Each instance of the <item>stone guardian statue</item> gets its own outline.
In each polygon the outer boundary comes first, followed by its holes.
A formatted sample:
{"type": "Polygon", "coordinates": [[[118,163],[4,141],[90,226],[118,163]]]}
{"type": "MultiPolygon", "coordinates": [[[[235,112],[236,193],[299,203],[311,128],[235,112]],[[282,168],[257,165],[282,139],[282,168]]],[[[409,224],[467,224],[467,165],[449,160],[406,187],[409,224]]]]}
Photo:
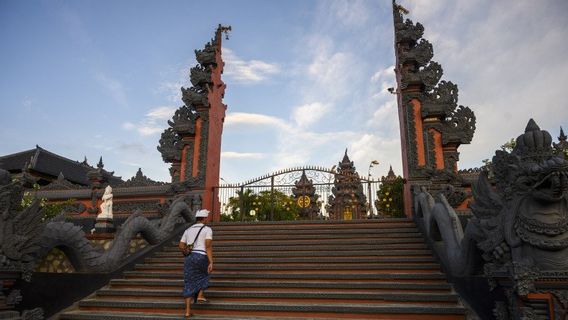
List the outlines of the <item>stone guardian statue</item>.
{"type": "Polygon", "coordinates": [[[100,207],[101,211],[101,213],[97,216],[97,220],[101,218],[108,219],[113,219],[113,199],[112,188],[109,184],[105,189],[105,191],[102,197],[102,202],[100,207]]]}
{"type": "Polygon", "coordinates": [[[115,229],[113,222],[113,199],[112,188],[109,184],[105,189],[105,191],[101,198],[102,202],[100,208],[101,213],[96,217],[95,231],[98,233],[114,233],[115,229]]]}

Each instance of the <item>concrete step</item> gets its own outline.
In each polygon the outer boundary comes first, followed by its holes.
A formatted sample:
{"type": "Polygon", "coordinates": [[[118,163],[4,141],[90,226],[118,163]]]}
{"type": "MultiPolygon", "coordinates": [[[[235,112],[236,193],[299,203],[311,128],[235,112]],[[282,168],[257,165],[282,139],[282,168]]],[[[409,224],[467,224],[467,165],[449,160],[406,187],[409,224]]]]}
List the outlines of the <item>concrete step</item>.
{"type": "MultiPolygon", "coordinates": [[[[428,279],[389,279],[382,281],[368,281],[355,280],[333,281],[326,279],[319,280],[307,279],[300,281],[292,279],[245,280],[237,279],[232,280],[216,279],[210,279],[210,289],[221,290],[245,290],[280,291],[290,289],[296,290],[343,291],[359,291],[363,290],[371,292],[379,292],[386,291],[391,292],[412,290],[418,292],[449,292],[452,288],[448,283],[441,279],[436,280],[428,279]]],[[[169,279],[113,279],[110,283],[110,288],[115,289],[119,288],[128,289],[179,290],[183,287],[183,281],[179,279],[175,280],[169,279]]]]}
{"type": "MultiPolygon", "coordinates": [[[[422,281],[429,282],[446,281],[445,277],[440,275],[436,269],[430,272],[415,272],[411,271],[405,272],[398,271],[396,275],[391,272],[381,272],[369,271],[350,277],[353,272],[324,272],[320,271],[314,272],[301,271],[287,272],[261,271],[253,273],[240,271],[232,272],[228,271],[218,275],[214,279],[232,281],[243,279],[256,282],[265,282],[279,280],[302,280],[307,282],[318,281],[348,282],[353,281],[386,282],[396,282],[394,281],[405,282],[422,281]]],[[[161,281],[183,279],[178,275],[167,273],[159,273],[153,274],[133,272],[125,276],[125,280],[157,280],[161,281]]]]}
{"type": "MultiPolygon", "coordinates": [[[[360,319],[377,319],[376,314],[405,315],[412,315],[418,320],[420,316],[431,314],[442,315],[463,316],[465,312],[462,307],[426,304],[408,304],[402,305],[396,304],[340,303],[290,303],[278,302],[274,303],[244,302],[235,303],[231,302],[216,302],[212,301],[206,304],[193,304],[192,311],[197,315],[225,315],[232,314],[252,316],[269,314],[280,316],[296,316],[304,319],[313,314],[317,316],[344,314],[356,315],[360,319]]],[[[168,314],[179,314],[185,306],[182,300],[174,301],[122,301],[97,299],[97,300],[90,299],[79,302],[79,307],[86,310],[90,310],[118,312],[151,312],[155,310],[168,314]]]]}
{"type": "MultiPolygon", "coordinates": [[[[379,261],[375,261],[378,259],[371,259],[361,261],[363,259],[358,259],[359,261],[334,261],[330,259],[329,262],[323,263],[320,261],[312,261],[302,260],[297,262],[289,261],[264,261],[261,263],[252,261],[224,262],[221,260],[216,260],[214,265],[217,270],[222,270],[241,268],[244,270],[253,270],[256,268],[276,268],[280,267],[287,269],[319,268],[323,270],[329,268],[349,269],[350,265],[355,267],[350,269],[366,268],[375,269],[395,269],[399,267],[402,269],[418,269],[422,267],[425,269],[439,269],[439,264],[431,262],[416,262],[406,261],[398,263],[379,261]]],[[[183,264],[179,263],[141,264],[135,266],[135,271],[146,271],[150,272],[154,271],[169,272],[182,272],[183,268],[183,264]]]]}
{"type": "MultiPolygon", "coordinates": [[[[253,265],[239,264],[235,265],[231,264],[214,263],[215,273],[223,273],[226,271],[258,272],[271,271],[275,272],[286,271],[296,272],[297,271],[340,271],[355,272],[358,270],[365,270],[368,272],[392,272],[390,271],[408,272],[408,270],[414,270],[417,272],[429,272],[433,270],[440,271],[439,264],[425,263],[385,264],[370,263],[348,264],[290,264],[286,265],[278,264],[251,264],[253,265]]],[[[175,276],[183,276],[183,267],[181,264],[178,266],[168,266],[157,269],[153,268],[145,270],[143,266],[137,266],[135,271],[128,271],[123,274],[127,277],[136,275],[149,274],[146,276],[157,276],[164,275],[164,277],[175,276]]]]}
{"type": "MultiPolygon", "coordinates": [[[[446,281],[445,275],[439,272],[419,273],[363,273],[351,274],[329,273],[307,273],[299,272],[295,273],[291,272],[282,273],[266,272],[262,271],[260,272],[232,272],[214,273],[210,278],[214,280],[241,280],[246,279],[253,281],[293,280],[316,281],[334,281],[338,282],[343,281],[397,281],[401,282],[406,281],[446,281]]],[[[167,281],[181,285],[183,284],[181,276],[177,279],[170,277],[160,278],[156,277],[155,279],[147,279],[149,285],[153,280],[158,285],[167,281]]],[[[114,279],[109,283],[113,284],[124,279],[114,279]]]]}
{"type": "MultiPolygon", "coordinates": [[[[397,302],[404,303],[412,302],[431,303],[451,303],[455,304],[458,300],[456,295],[451,293],[419,293],[397,292],[359,292],[355,291],[351,292],[344,292],[340,291],[332,292],[328,292],[288,290],[279,291],[225,290],[218,290],[212,289],[207,291],[207,297],[216,301],[236,301],[253,299],[258,301],[262,300],[265,301],[277,299],[280,301],[299,299],[306,302],[310,301],[329,299],[346,301],[350,300],[377,303],[397,302]]],[[[144,290],[122,289],[102,289],[97,292],[97,296],[104,297],[111,299],[131,300],[146,299],[150,298],[156,300],[179,300],[182,294],[181,290],[144,290]]]]}
{"type": "MultiPolygon", "coordinates": [[[[404,237],[402,238],[391,238],[369,239],[341,239],[337,240],[329,239],[324,241],[312,240],[303,240],[289,239],[284,243],[288,245],[301,245],[310,244],[310,246],[324,247],[329,246],[347,245],[354,246],[370,245],[375,246],[394,244],[424,243],[423,237],[404,237]]],[[[243,242],[235,241],[225,241],[213,242],[213,247],[230,247],[248,245],[249,247],[258,246],[273,246],[282,244],[282,241],[268,241],[263,241],[252,242],[250,241],[243,242]]],[[[177,246],[179,242],[172,243],[173,247],[177,246]]]]}
{"type": "MultiPolygon", "coordinates": [[[[229,315],[201,314],[206,311],[200,311],[200,314],[196,314],[191,317],[192,320],[286,320],[296,319],[311,320],[321,319],[329,320],[352,319],[370,319],[381,320],[385,319],[392,320],[450,320],[465,319],[465,315],[415,314],[382,314],[360,315],[352,316],[348,314],[328,313],[323,313],[315,315],[311,314],[308,318],[304,315],[298,315],[282,313],[278,316],[273,314],[265,316],[253,316],[237,311],[229,311],[224,313],[229,315]]],[[[138,319],[143,320],[147,319],[164,320],[170,320],[175,319],[180,320],[184,319],[182,313],[176,314],[146,313],[124,312],[119,313],[104,311],[73,311],[63,315],[60,319],[73,320],[133,320],[138,319]]]]}
{"type": "MultiPolygon", "coordinates": [[[[293,238],[287,239],[273,240],[251,241],[255,239],[252,239],[245,241],[217,241],[216,236],[213,242],[213,247],[230,247],[247,245],[248,246],[271,246],[284,244],[291,245],[303,245],[307,244],[319,246],[356,245],[372,245],[377,246],[391,244],[399,244],[424,243],[423,238],[419,236],[413,237],[406,237],[398,237],[386,238],[386,237],[374,239],[370,238],[362,239],[328,239],[324,240],[312,239],[297,239],[293,238]]],[[[174,248],[180,243],[178,239],[170,244],[172,245],[165,248],[171,247],[174,248]]]]}
{"type": "MultiPolygon", "coordinates": [[[[226,247],[213,245],[213,249],[216,253],[220,252],[225,253],[237,251],[239,252],[246,251],[335,251],[339,250],[360,251],[379,251],[391,249],[400,249],[404,250],[409,249],[427,249],[428,247],[423,243],[384,244],[378,245],[344,245],[340,244],[336,245],[308,244],[295,245],[283,244],[283,243],[271,246],[263,245],[257,243],[254,245],[230,246],[226,247]]],[[[180,254],[179,248],[175,247],[169,247],[163,251],[157,254],[157,256],[179,256],[180,254]]]]}
{"type": "MultiPolygon", "coordinates": [[[[140,313],[120,312],[122,313],[89,311],[79,312],[74,311],[64,315],[61,319],[76,320],[133,320],[137,319],[144,320],[148,319],[163,320],[182,320],[185,318],[180,314],[160,314],[154,313],[150,314],[144,313],[140,313]]],[[[306,317],[299,318],[295,316],[257,316],[237,315],[234,313],[226,316],[220,315],[193,315],[190,319],[195,320],[280,320],[302,319],[307,320],[321,319],[332,320],[349,319],[348,315],[338,318],[339,315],[314,318],[315,317],[305,318],[306,317]]],[[[435,318],[431,315],[421,316],[418,318],[414,315],[407,317],[403,315],[391,315],[384,317],[380,314],[371,319],[387,319],[392,320],[397,319],[423,319],[427,320],[436,319],[447,320],[458,319],[464,319],[464,317],[456,317],[447,315],[443,315],[439,318],[435,318]]]]}
{"type": "Polygon", "coordinates": [[[240,252],[216,252],[214,256],[219,257],[283,257],[287,256],[292,257],[343,257],[347,256],[356,257],[370,257],[368,256],[381,257],[389,256],[400,257],[402,261],[405,256],[417,256],[432,255],[429,249],[402,249],[398,250],[390,249],[389,250],[373,251],[361,251],[357,252],[343,251],[331,251],[327,252],[313,251],[280,251],[276,252],[270,251],[264,251],[252,252],[248,251],[240,252]]]}
{"type": "Polygon", "coordinates": [[[259,228],[263,229],[270,228],[289,228],[294,229],[309,228],[313,229],[324,228],[367,228],[371,227],[378,228],[383,228],[393,224],[406,225],[414,225],[413,221],[407,218],[391,218],[393,219],[370,220],[356,220],[334,221],[274,221],[252,222],[221,222],[209,223],[210,226],[222,229],[235,229],[239,230],[245,228],[259,228]]]}
{"type": "MultiPolygon", "coordinates": [[[[193,319],[247,319],[251,320],[300,319],[464,319],[464,310],[413,222],[407,219],[393,219],[386,221],[371,220],[340,222],[318,221],[250,223],[222,223],[213,225],[215,268],[206,294],[210,303],[192,305],[193,319]]],[[[124,278],[111,280],[108,286],[78,304],[78,309],[64,313],[59,319],[127,320],[134,319],[181,319],[184,306],[180,291],[183,287],[183,258],[177,247],[177,240],[123,274],[124,278]]]]}
{"type": "Polygon", "coordinates": [[[295,240],[306,239],[313,240],[336,239],[376,239],[387,238],[391,239],[400,238],[420,238],[421,234],[417,231],[406,229],[389,229],[387,230],[378,230],[372,233],[334,233],[332,232],[324,234],[302,234],[298,235],[294,234],[269,234],[257,235],[253,234],[249,235],[225,235],[221,232],[214,232],[214,241],[239,241],[278,240],[295,240]]]}
{"type": "MultiPolygon", "coordinates": [[[[420,262],[435,263],[435,259],[431,256],[418,256],[406,257],[401,261],[401,257],[378,257],[374,256],[356,257],[340,257],[319,257],[317,260],[318,263],[366,263],[370,262],[379,263],[416,263],[420,262]]],[[[281,264],[302,263],[310,263],[315,261],[312,257],[269,257],[261,258],[248,256],[236,258],[218,257],[215,258],[215,264],[225,263],[238,264],[265,264],[277,263],[281,264]]],[[[153,263],[141,264],[135,266],[144,266],[147,268],[158,268],[161,266],[180,266],[180,261],[184,262],[177,255],[175,262],[159,261],[156,258],[153,263]]],[[[169,255],[158,255],[158,257],[169,257],[169,255]]]]}
{"type": "Polygon", "coordinates": [[[383,232],[384,233],[392,232],[395,230],[403,230],[407,232],[419,232],[417,227],[413,224],[409,223],[404,225],[400,224],[395,224],[379,229],[375,227],[357,227],[359,228],[345,227],[341,228],[337,227],[322,227],[318,228],[306,227],[300,227],[270,228],[268,229],[259,227],[255,228],[236,228],[228,229],[215,226],[211,226],[214,233],[221,233],[225,235],[237,236],[242,235],[265,235],[284,234],[288,235],[293,230],[294,235],[308,235],[312,234],[316,235],[337,233],[338,234],[359,234],[383,232]]]}
{"type": "MultiPolygon", "coordinates": [[[[121,313],[108,312],[86,311],[79,312],[77,311],[72,311],[62,316],[61,319],[76,320],[133,320],[137,319],[144,320],[148,319],[163,320],[181,320],[185,318],[181,315],[175,314],[141,313],[119,312],[121,313]]],[[[195,315],[191,317],[191,319],[200,320],[284,320],[299,319],[296,317],[291,317],[283,316],[279,317],[271,316],[250,316],[244,315],[240,316],[233,314],[227,316],[217,315],[195,315]]],[[[321,318],[321,317],[316,319],[335,320],[346,319],[346,318],[329,317],[321,318]]],[[[404,319],[399,316],[395,318],[382,318],[385,319],[404,319]]],[[[381,319],[379,314],[378,317],[374,319],[381,319]]],[[[415,318],[407,318],[411,320],[415,318]]],[[[445,318],[449,320],[453,318],[445,318]]],[[[317,318],[309,318],[310,319],[315,319],[317,318]]],[[[306,320],[307,318],[301,318],[306,320]]]]}
{"type": "MultiPolygon", "coordinates": [[[[397,272],[400,274],[430,274],[439,272],[439,268],[430,270],[422,269],[384,269],[366,269],[362,268],[357,270],[353,269],[341,270],[336,269],[326,270],[304,268],[306,269],[295,269],[291,270],[283,269],[256,269],[248,271],[240,269],[234,269],[216,270],[216,272],[222,272],[225,276],[234,278],[240,276],[252,278],[255,275],[250,273],[264,273],[269,272],[273,275],[297,274],[301,273],[305,275],[348,275],[357,272],[365,272],[368,274],[378,274],[376,275],[390,274],[393,272],[397,272]]],[[[157,271],[153,272],[141,271],[130,271],[124,274],[125,278],[147,278],[170,279],[175,279],[183,276],[183,272],[161,272],[157,271]]]]}

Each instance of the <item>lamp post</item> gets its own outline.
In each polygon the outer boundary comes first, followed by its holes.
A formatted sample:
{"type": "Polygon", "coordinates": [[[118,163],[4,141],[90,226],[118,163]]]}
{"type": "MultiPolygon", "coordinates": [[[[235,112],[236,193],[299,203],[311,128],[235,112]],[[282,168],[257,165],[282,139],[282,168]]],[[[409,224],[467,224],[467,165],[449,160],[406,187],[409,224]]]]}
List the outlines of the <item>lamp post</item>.
{"type": "Polygon", "coordinates": [[[374,218],[374,211],[372,203],[371,183],[371,168],[376,165],[379,165],[379,161],[375,160],[372,160],[369,165],[368,172],[368,192],[369,198],[368,196],[369,202],[368,200],[369,205],[369,209],[371,218],[374,218]]]}

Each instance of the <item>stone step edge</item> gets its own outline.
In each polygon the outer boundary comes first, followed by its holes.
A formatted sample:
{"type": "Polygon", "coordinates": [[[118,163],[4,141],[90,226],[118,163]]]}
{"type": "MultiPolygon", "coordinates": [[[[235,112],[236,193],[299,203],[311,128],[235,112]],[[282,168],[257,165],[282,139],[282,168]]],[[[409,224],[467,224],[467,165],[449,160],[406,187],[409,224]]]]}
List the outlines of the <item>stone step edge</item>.
{"type": "MultiPolygon", "coordinates": [[[[250,257],[232,258],[218,257],[214,259],[216,264],[221,263],[243,264],[252,263],[282,263],[286,264],[293,263],[313,262],[313,258],[288,258],[284,257],[270,258],[262,258],[250,257]]],[[[321,258],[317,258],[319,263],[336,263],[340,264],[345,263],[365,263],[369,262],[380,263],[393,263],[401,260],[397,258],[375,257],[361,257],[357,258],[345,257],[321,258]]],[[[169,267],[180,266],[181,261],[169,262],[159,259],[155,259],[160,261],[158,262],[137,264],[136,267],[140,266],[149,269],[163,267],[169,267]]],[[[404,263],[438,263],[435,259],[431,257],[406,257],[404,263]]],[[[171,258],[175,259],[177,258],[173,257],[171,258]]]]}
{"type": "MultiPolygon", "coordinates": [[[[398,257],[402,260],[409,255],[415,255],[432,256],[430,249],[411,249],[407,250],[395,249],[393,250],[386,250],[362,251],[355,254],[353,252],[345,251],[332,251],[328,252],[308,251],[284,251],[272,252],[274,251],[258,252],[235,251],[233,252],[214,252],[214,257],[303,257],[324,257],[347,256],[370,256],[385,257],[387,256],[398,257]]],[[[147,258],[147,261],[161,260],[166,259],[172,259],[183,260],[183,257],[180,252],[179,258],[172,257],[164,258],[147,258]]]]}
{"type": "MultiPolygon", "coordinates": [[[[350,245],[364,247],[376,247],[380,248],[381,246],[390,245],[425,244],[424,238],[420,237],[414,238],[402,238],[394,239],[390,238],[378,239],[352,239],[330,240],[302,240],[264,241],[254,242],[253,240],[244,242],[236,241],[221,241],[213,242],[213,248],[232,247],[239,246],[247,246],[251,247],[258,246],[266,246],[268,247],[273,246],[277,247],[285,245],[304,245],[308,244],[312,246],[323,247],[330,247],[342,245],[350,245]]],[[[169,249],[178,247],[179,242],[177,242],[167,247],[164,247],[169,249]]]]}
{"type": "MultiPolygon", "coordinates": [[[[213,244],[213,250],[219,252],[224,252],[245,251],[249,250],[258,251],[331,251],[339,250],[343,248],[347,248],[351,251],[381,251],[391,249],[425,249],[429,247],[423,242],[403,243],[381,244],[362,244],[355,242],[328,244],[323,245],[316,243],[266,243],[244,244],[218,245],[213,244]],[[310,248],[305,248],[306,244],[310,246],[310,248]]],[[[158,253],[161,255],[165,255],[180,252],[178,247],[173,247],[173,246],[158,253]]]]}
{"type": "Polygon", "coordinates": [[[257,230],[243,231],[234,231],[220,230],[212,228],[214,234],[226,236],[235,236],[239,235],[244,236],[253,235],[260,235],[264,236],[269,235],[286,235],[290,234],[299,235],[355,235],[382,234],[415,233],[420,233],[420,229],[416,227],[396,227],[392,228],[387,228],[365,229],[360,230],[356,229],[345,229],[337,230],[333,229],[316,231],[318,230],[303,229],[297,230],[297,228],[283,229],[273,230],[276,232],[257,232],[257,230]]]}
{"type": "MultiPolygon", "coordinates": [[[[269,291],[237,291],[239,290],[223,291],[211,289],[207,291],[207,296],[211,298],[225,297],[234,298],[284,298],[327,299],[377,300],[400,301],[419,301],[454,302],[458,301],[458,296],[454,293],[410,293],[406,292],[396,293],[380,293],[358,292],[295,292],[285,291],[281,292],[269,291]]],[[[160,290],[102,289],[97,292],[97,296],[136,296],[140,297],[161,295],[167,297],[173,297],[180,298],[182,295],[182,290],[160,290]]]]}
{"type": "MultiPolygon", "coordinates": [[[[224,279],[228,278],[231,279],[237,277],[243,279],[275,279],[322,280],[351,280],[355,281],[360,280],[442,280],[446,280],[445,275],[440,273],[399,273],[395,274],[391,273],[343,274],[335,274],[331,273],[327,274],[301,274],[279,273],[263,273],[235,273],[231,274],[227,273],[223,274],[213,274],[210,280],[224,279]]],[[[181,278],[177,280],[165,279],[143,279],[147,282],[154,280],[159,283],[164,283],[165,281],[169,281],[182,283],[184,281],[181,278]]],[[[129,280],[127,279],[112,279],[110,283],[116,280],[129,280]]]]}
{"type": "MultiPolygon", "coordinates": [[[[263,282],[265,283],[252,282],[217,281],[215,282],[210,282],[210,290],[219,287],[250,288],[281,288],[284,284],[289,288],[316,289],[351,289],[355,287],[359,289],[376,290],[383,290],[387,289],[398,290],[448,290],[452,290],[452,286],[447,283],[397,283],[393,282],[379,283],[341,282],[337,283],[321,282],[291,282],[287,283],[279,282],[263,282]]],[[[183,286],[183,282],[175,283],[167,283],[161,282],[157,284],[153,285],[147,281],[140,281],[140,279],[118,279],[113,283],[111,283],[110,288],[115,289],[122,287],[134,286],[137,287],[144,286],[151,287],[153,286],[162,288],[165,287],[172,287],[179,288],[183,286]]]]}
{"type": "Polygon", "coordinates": [[[381,219],[366,219],[344,220],[339,221],[327,220],[306,220],[284,221],[264,221],[248,222],[244,221],[224,222],[214,222],[209,225],[216,226],[239,226],[241,225],[251,226],[259,225],[257,226],[268,225],[296,225],[300,224],[312,225],[316,224],[323,225],[345,225],[354,224],[358,225],[363,224],[375,224],[403,222],[414,223],[412,219],[406,218],[385,218],[381,219]]]}
{"type": "MultiPolygon", "coordinates": [[[[420,236],[413,238],[400,238],[392,239],[394,238],[371,239],[351,239],[329,240],[302,240],[292,239],[277,241],[256,241],[252,240],[248,241],[213,241],[213,248],[241,246],[272,246],[295,245],[303,245],[308,244],[320,247],[344,245],[351,245],[380,247],[386,245],[390,245],[425,244],[424,238],[420,236]]],[[[167,251],[176,249],[179,243],[179,240],[163,248],[167,251]]]]}
{"type": "Polygon", "coordinates": [[[346,226],[342,228],[315,228],[311,227],[301,228],[297,227],[277,228],[271,228],[267,229],[259,228],[254,229],[250,228],[240,229],[236,228],[232,229],[225,229],[213,226],[212,227],[214,233],[225,235],[244,235],[253,234],[257,235],[276,234],[287,234],[291,233],[298,234],[331,234],[335,233],[344,234],[362,234],[375,233],[379,231],[384,232],[393,232],[393,230],[403,230],[409,232],[419,232],[419,229],[414,225],[397,225],[386,227],[357,227],[355,228],[346,226]]]}
{"type": "MultiPolygon", "coordinates": [[[[191,308],[198,309],[217,310],[262,311],[304,312],[363,313],[377,313],[381,312],[396,313],[414,313],[437,314],[465,314],[465,309],[459,305],[453,306],[442,306],[434,304],[357,304],[317,303],[319,304],[305,303],[290,303],[280,302],[277,304],[272,303],[248,302],[243,302],[235,303],[210,301],[208,304],[194,304],[191,308]]],[[[183,300],[176,302],[134,301],[128,301],[100,300],[84,300],[79,303],[79,307],[95,307],[140,309],[183,308],[184,304],[183,300]]]]}
{"type": "Polygon", "coordinates": [[[392,239],[398,239],[409,238],[418,239],[423,236],[417,232],[390,232],[388,233],[380,232],[357,234],[328,234],[324,235],[320,234],[307,234],[301,235],[289,234],[285,234],[243,235],[234,236],[232,235],[224,235],[213,232],[213,240],[226,241],[239,241],[274,240],[316,240],[323,239],[327,240],[360,239],[362,240],[367,239],[383,239],[387,238],[392,239]]]}
{"type": "MultiPolygon", "coordinates": [[[[61,314],[60,319],[69,320],[134,320],[141,319],[164,320],[168,320],[173,319],[177,320],[181,319],[181,315],[156,313],[152,314],[127,312],[116,312],[103,311],[103,312],[79,310],[72,311],[61,314]]],[[[191,319],[199,320],[197,319],[206,320],[222,320],[226,319],[235,320],[286,320],[297,319],[297,317],[270,317],[244,316],[202,315],[196,315],[191,319]]],[[[339,318],[332,318],[326,317],[325,320],[342,320],[339,318]]]]}
{"type": "MultiPolygon", "coordinates": [[[[321,261],[311,262],[283,263],[282,261],[266,262],[262,265],[254,263],[232,262],[223,262],[215,261],[216,270],[249,270],[260,269],[264,270],[269,269],[294,270],[306,270],[319,269],[323,270],[336,269],[348,270],[363,269],[367,269],[386,270],[384,269],[405,270],[414,269],[419,270],[440,269],[440,265],[434,262],[408,262],[396,264],[389,262],[378,263],[374,261],[362,262],[331,262],[323,264],[321,261]]],[[[154,270],[177,271],[181,272],[183,269],[183,264],[162,265],[136,265],[132,271],[137,271],[154,272],[154,270]]]]}

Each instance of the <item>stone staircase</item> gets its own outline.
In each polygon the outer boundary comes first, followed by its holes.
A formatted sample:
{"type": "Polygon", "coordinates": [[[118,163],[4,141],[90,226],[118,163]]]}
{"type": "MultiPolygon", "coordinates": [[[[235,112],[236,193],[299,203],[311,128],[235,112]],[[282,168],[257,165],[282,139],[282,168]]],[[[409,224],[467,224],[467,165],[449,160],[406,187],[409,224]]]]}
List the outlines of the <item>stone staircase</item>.
{"type": "MultiPolygon", "coordinates": [[[[465,311],[439,267],[413,222],[406,219],[389,219],[340,222],[313,222],[309,221],[262,223],[220,223],[212,225],[214,232],[214,270],[207,293],[208,304],[192,304],[193,319],[465,319],[465,311]]],[[[58,319],[183,319],[183,300],[181,296],[183,259],[175,242],[130,271],[124,273],[124,278],[111,280],[108,285],[82,301],[73,309],[62,313],[58,319]]]]}

